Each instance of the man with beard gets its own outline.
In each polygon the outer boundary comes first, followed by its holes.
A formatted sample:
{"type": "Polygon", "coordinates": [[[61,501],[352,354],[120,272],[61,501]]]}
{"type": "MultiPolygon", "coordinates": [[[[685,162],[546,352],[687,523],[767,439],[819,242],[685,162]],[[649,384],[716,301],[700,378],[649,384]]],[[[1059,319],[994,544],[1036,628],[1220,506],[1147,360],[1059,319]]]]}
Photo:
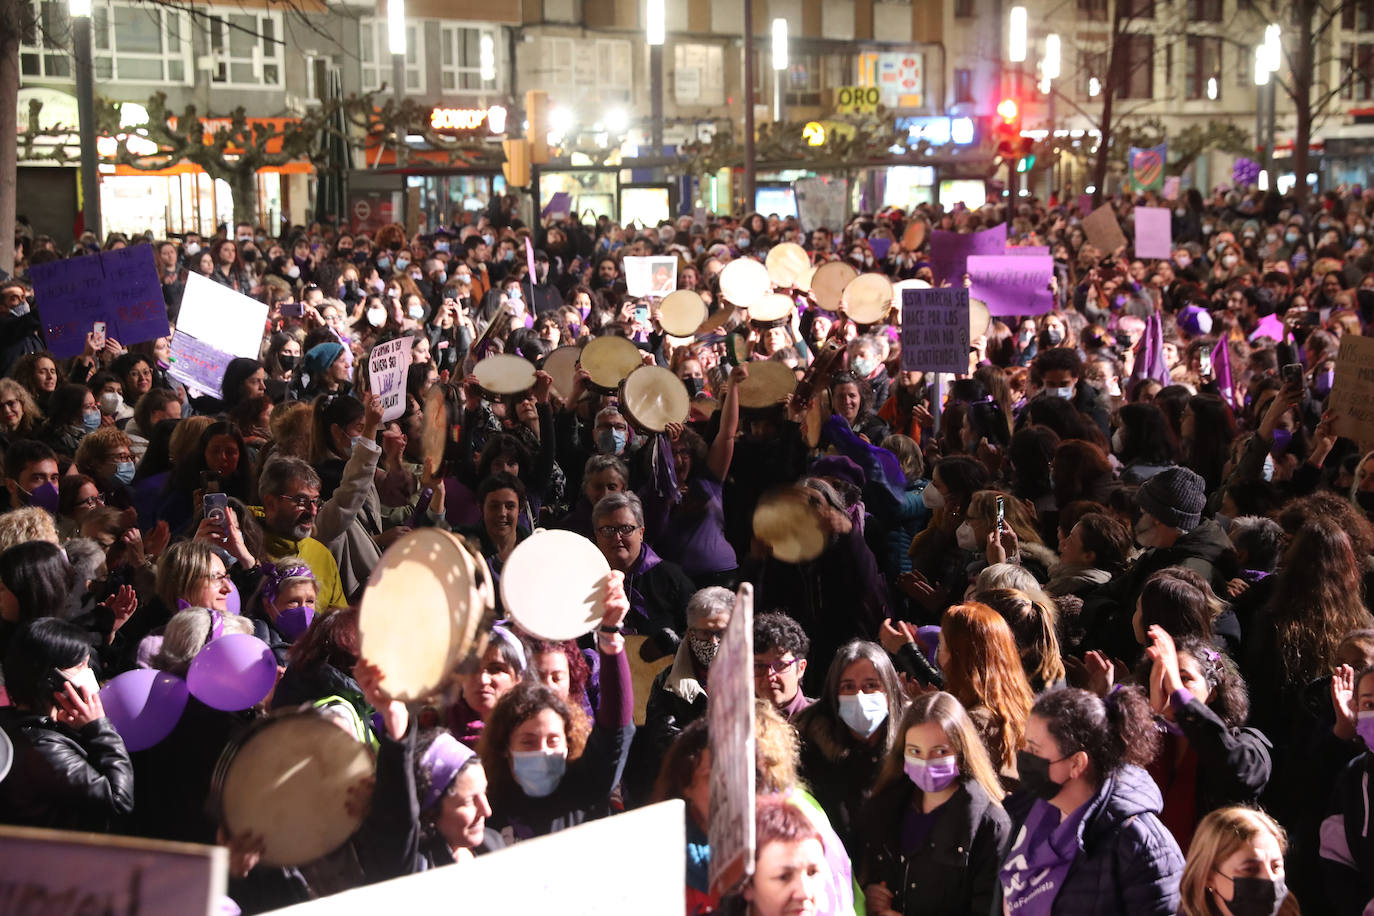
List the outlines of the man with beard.
{"type": "Polygon", "coordinates": [[[263,470],[259,483],[267,558],[273,561],[290,556],[299,556],[309,566],[317,582],[318,592],[316,607],[321,612],[347,605],[337,563],[325,545],[311,536],[315,520],[320,508],[320,479],[314,468],[299,458],[282,456],[271,459],[263,470]]]}

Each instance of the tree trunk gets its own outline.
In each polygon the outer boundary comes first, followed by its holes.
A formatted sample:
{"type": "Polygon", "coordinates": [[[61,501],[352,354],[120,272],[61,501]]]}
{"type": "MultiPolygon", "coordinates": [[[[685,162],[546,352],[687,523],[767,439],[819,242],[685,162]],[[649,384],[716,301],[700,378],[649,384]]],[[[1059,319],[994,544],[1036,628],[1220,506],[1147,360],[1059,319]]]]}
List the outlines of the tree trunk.
{"type": "Polygon", "coordinates": [[[1102,87],[1103,98],[1099,145],[1093,168],[1093,207],[1099,206],[1105,195],[1105,185],[1109,167],[1114,97],[1119,85],[1123,69],[1122,52],[1122,32],[1125,0],[1117,0],[1112,5],[1112,22],[1107,70],[1102,87]]]}
{"type": "Polygon", "coordinates": [[[17,123],[18,113],[17,95],[19,88],[19,52],[21,19],[20,0],[0,0],[0,272],[13,273],[15,257],[14,243],[17,202],[17,123]]]}
{"type": "Polygon", "coordinates": [[[229,181],[233,197],[233,211],[235,223],[244,222],[256,227],[259,223],[258,215],[256,171],[235,171],[229,181]]]}
{"type": "Polygon", "coordinates": [[[1298,0],[1300,34],[1295,53],[1289,58],[1292,62],[1291,93],[1294,102],[1296,121],[1293,160],[1296,181],[1294,192],[1299,202],[1305,202],[1308,190],[1307,179],[1313,115],[1312,108],[1312,90],[1314,78],[1315,56],[1313,45],[1313,17],[1320,14],[1320,10],[1312,0],[1298,0]]]}

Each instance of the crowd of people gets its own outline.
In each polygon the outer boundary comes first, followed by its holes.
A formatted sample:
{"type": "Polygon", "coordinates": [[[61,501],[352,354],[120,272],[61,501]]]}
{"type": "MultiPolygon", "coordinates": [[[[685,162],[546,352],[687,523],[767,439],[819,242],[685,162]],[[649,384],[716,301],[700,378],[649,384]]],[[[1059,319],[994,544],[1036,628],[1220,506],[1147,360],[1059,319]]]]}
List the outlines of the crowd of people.
{"type": "Polygon", "coordinates": [[[0,822],[227,845],[234,903],[251,913],[458,861],[658,800],[685,801],[687,913],[1054,914],[1366,914],[1374,901],[1369,781],[1374,764],[1374,463],[1328,407],[1341,341],[1374,323],[1374,192],[1343,188],[1305,201],[1239,187],[1164,202],[1151,193],[1112,202],[1129,245],[1109,252],[1089,244],[1078,207],[1053,201],[868,213],[831,228],[758,213],[641,227],[553,218],[527,227],[506,204],[411,238],[396,224],[368,235],[314,223],[276,236],[249,224],[170,239],[83,236],[70,252],[44,237],[21,237],[15,276],[0,282],[0,430],[6,510],[0,514],[0,648],[12,765],[0,785],[0,822]],[[422,526],[454,531],[479,550],[493,576],[535,528],[562,528],[589,539],[607,560],[605,619],[581,641],[550,642],[504,620],[440,696],[402,703],[360,641],[358,603],[385,550],[422,526]],[[1054,259],[1052,310],[991,319],[973,338],[966,372],[941,377],[901,362],[900,307],[862,327],[805,289],[782,289],[796,307],[788,318],[761,323],[721,293],[722,269],[792,242],[811,260],[932,284],[932,233],[971,232],[1006,223],[1009,245],[1047,246],[1054,259]],[[174,326],[190,272],[267,303],[260,356],[229,362],[218,393],[188,390],[171,377],[169,338],[124,343],[91,330],[84,353],[63,360],[48,352],[29,268],[129,245],[151,245],[174,326]],[[287,710],[328,717],[375,759],[375,776],[337,800],[359,824],[342,847],[306,865],[267,865],[262,835],[229,830],[217,801],[220,762],[287,710]],[[741,582],[752,582],[757,803],[754,877],[724,896],[710,887],[710,704],[743,700],[712,696],[709,676],[741,582]],[[105,713],[100,685],[144,669],[184,678],[198,658],[237,633],[269,646],[278,674],[268,698],[233,711],[192,696],[165,737],[123,735],[105,713]],[[690,416],[652,432],[583,367],[560,380],[544,366],[551,353],[610,335],[631,340],[644,364],[670,369],[690,395],[690,416]],[[695,337],[666,334],[657,302],[627,294],[625,257],[676,256],[678,289],[698,291],[711,317],[695,337]],[[820,553],[797,560],[754,532],[755,509],[778,493],[799,494],[820,553]],[[365,371],[371,349],[400,337],[410,342],[404,414],[388,421],[365,371]],[[1131,210],[1148,204],[1173,210],[1171,257],[1133,258],[1131,210]],[[516,354],[536,370],[529,390],[496,396],[472,373],[491,354],[516,354]],[[765,404],[744,396],[766,361],[786,365],[799,387],[765,404]]]}

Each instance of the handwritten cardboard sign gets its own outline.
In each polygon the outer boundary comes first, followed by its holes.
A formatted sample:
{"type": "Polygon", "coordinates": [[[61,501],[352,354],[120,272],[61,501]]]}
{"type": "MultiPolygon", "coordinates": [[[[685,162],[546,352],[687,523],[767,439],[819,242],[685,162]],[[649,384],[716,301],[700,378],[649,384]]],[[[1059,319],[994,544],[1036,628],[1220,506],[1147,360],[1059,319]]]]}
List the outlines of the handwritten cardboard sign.
{"type": "Polygon", "coordinates": [[[1107,203],[1093,211],[1081,221],[1081,225],[1087,237],[1088,242],[1100,250],[1104,256],[1111,254],[1127,244],[1127,239],[1121,229],[1115,212],[1111,204],[1107,203]]]}
{"type": "Polygon", "coordinates": [[[47,348],[60,359],[80,355],[85,348],[86,336],[97,322],[106,322],[106,338],[114,338],[125,346],[167,336],[169,332],[167,312],[152,245],[139,245],[37,265],[29,270],[47,348]]]}
{"type": "Polygon", "coordinates": [[[398,418],[406,411],[406,381],[412,355],[412,338],[404,336],[375,345],[369,356],[369,378],[372,392],[381,399],[383,410],[382,422],[389,422],[398,418]]]}
{"type": "Polygon", "coordinates": [[[972,255],[1000,255],[1006,250],[1007,230],[1006,224],[1002,223],[992,228],[973,233],[959,233],[933,229],[931,236],[931,248],[930,261],[936,284],[947,282],[955,286],[960,285],[967,270],[967,260],[972,255]]]}
{"type": "Polygon", "coordinates": [[[258,358],[268,306],[195,273],[188,276],[176,330],[170,342],[169,376],[197,392],[219,396],[224,370],[234,357],[258,358]]]}
{"type": "Polygon", "coordinates": [[[971,297],[985,301],[992,316],[1021,316],[1042,314],[1052,309],[1054,302],[1049,283],[1054,271],[1054,260],[1048,256],[977,256],[968,258],[969,290],[971,297]]]}
{"type": "Polygon", "coordinates": [[[1374,448],[1374,338],[1344,334],[1341,339],[1328,407],[1336,415],[1335,428],[1338,435],[1357,441],[1362,451],[1374,448]]]}
{"type": "Polygon", "coordinates": [[[1150,207],[1136,207],[1134,211],[1135,229],[1135,239],[1134,250],[1137,258],[1169,258],[1172,252],[1172,213],[1168,208],[1150,207]]]}
{"type": "Polygon", "coordinates": [[[902,290],[901,368],[906,371],[966,373],[969,368],[970,329],[969,314],[969,290],[961,286],[924,289],[906,288],[902,290]]]}
{"type": "Polygon", "coordinates": [[[709,835],[711,858],[709,870],[710,885],[714,893],[728,893],[736,889],[753,873],[755,856],[755,728],[753,662],[753,589],[748,582],[740,586],[727,628],[708,674],[708,696],[712,698],[707,710],[711,740],[709,835]]]}
{"type": "Polygon", "coordinates": [[[676,256],[652,256],[650,257],[624,257],[627,293],[631,296],[638,297],[665,297],[676,290],[678,262],[676,256]]]}

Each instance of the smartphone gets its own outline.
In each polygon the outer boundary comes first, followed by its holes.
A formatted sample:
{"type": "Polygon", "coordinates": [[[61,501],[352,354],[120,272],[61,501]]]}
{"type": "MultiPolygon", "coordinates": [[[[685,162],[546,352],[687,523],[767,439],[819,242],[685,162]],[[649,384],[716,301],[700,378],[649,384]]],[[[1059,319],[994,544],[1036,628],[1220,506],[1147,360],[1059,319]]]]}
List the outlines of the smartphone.
{"type": "Polygon", "coordinates": [[[635,308],[634,315],[634,319],[637,324],[644,325],[648,324],[650,311],[646,305],[640,305],[635,308]]]}
{"type": "Polygon", "coordinates": [[[49,695],[64,694],[66,684],[71,683],[80,696],[80,690],[74,682],[58,668],[53,668],[43,678],[43,686],[49,695]]]}
{"type": "Polygon", "coordinates": [[[227,533],[227,526],[226,515],[228,510],[227,499],[227,494],[216,492],[203,494],[203,515],[205,519],[213,521],[220,529],[222,533],[227,533]]]}
{"type": "Polygon", "coordinates": [[[106,343],[107,323],[103,321],[97,321],[93,323],[92,332],[94,338],[93,345],[95,349],[99,350],[104,348],[106,343]]]}
{"type": "Polygon", "coordinates": [[[1004,528],[1005,512],[1004,497],[998,496],[996,499],[996,528],[1000,533],[1004,528]]]}
{"type": "Polygon", "coordinates": [[[1212,374],[1212,362],[1210,352],[1204,350],[1199,352],[1199,365],[1200,373],[1204,376],[1210,377],[1212,374]]]}
{"type": "Polygon", "coordinates": [[[416,504],[415,510],[408,524],[412,528],[416,528],[420,527],[422,523],[429,504],[431,502],[434,492],[433,487],[425,487],[420,494],[419,499],[416,504]]]}
{"type": "Polygon", "coordinates": [[[1301,388],[1304,378],[1304,371],[1303,366],[1299,363],[1291,363],[1283,366],[1281,370],[1281,376],[1285,385],[1292,385],[1301,388]]]}
{"type": "Polygon", "coordinates": [[[282,317],[289,318],[299,318],[303,316],[303,307],[302,303],[297,302],[281,303],[280,310],[282,317]]]}

